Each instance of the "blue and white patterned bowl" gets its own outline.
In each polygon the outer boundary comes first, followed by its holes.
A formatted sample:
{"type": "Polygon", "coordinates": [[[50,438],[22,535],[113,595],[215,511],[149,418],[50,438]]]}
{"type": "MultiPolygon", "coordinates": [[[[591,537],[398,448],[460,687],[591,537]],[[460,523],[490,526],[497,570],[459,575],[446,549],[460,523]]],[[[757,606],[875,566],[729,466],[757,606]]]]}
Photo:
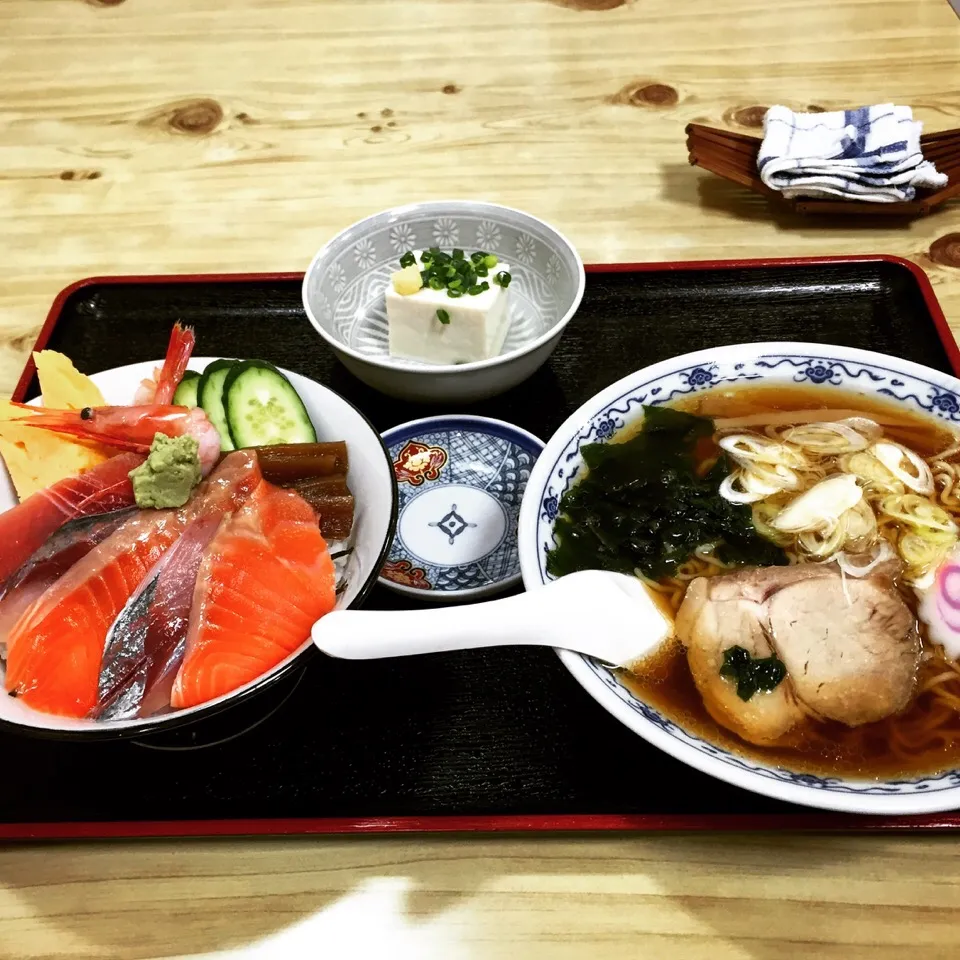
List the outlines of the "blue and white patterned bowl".
{"type": "Polygon", "coordinates": [[[403,399],[448,402],[470,402],[499,394],[525,380],[547,360],[579,305],[586,282],[582,260],[573,245],[553,227],[525,212],[489,203],[449,199],[397,207],[362,220],[336,235],[314,258],[303,279],[303,304],[310,322],[351,372],[377,390],[403,399]],[[457,365],[435,365],[393,358],[389,353],[384,289],[403,252],[432,246],[492,252],[510,266],[510,328],[500,357],[457,365]]]}
{"type": "MultiPolygon", "coordinates": [[[[531,476],[521,510],[519,548],[523,578],[528,591],[553,579],[546,572],[546,554],[555,543],[553,528],[561,496],[572,486],[583,467],[579,449],[585,444],[609,439],[617,430],[640,416],[642,404],[656,405],[723,384],[746,382],[820,385],[828,390],[838,387],[901,404],[908,410],[930,414],[960,430],[960,380],[905,360],[863,350],[803,343],[754,343],[696,352],[655,364],[618,381],[587,402],[566,421],[548,443],[531,476]]],[[[698,770],[757,793],[798,804],[834,810],[886,815],[936,812],[960,808],[960,770],[902,780],[859,780],[803,774],[732,753],[682,728],[639,699],[619,681],[615,673],[588,657],[558,650],[559,657],[581,685],[616,718],[652,744],[698,770]]]]}
{"type": "Polygon", "coordinates": [[[391,589],[424,601],[451,602],[475,599],[497,593],[521,582],[517,540],[518,517],[526,484],[544,443],[518,427],[488,418],[456,415],[427,418],[398,426],[382,434],[392,462],[399,493],[399,511],[396,535],[379,581],[391,589]]]}

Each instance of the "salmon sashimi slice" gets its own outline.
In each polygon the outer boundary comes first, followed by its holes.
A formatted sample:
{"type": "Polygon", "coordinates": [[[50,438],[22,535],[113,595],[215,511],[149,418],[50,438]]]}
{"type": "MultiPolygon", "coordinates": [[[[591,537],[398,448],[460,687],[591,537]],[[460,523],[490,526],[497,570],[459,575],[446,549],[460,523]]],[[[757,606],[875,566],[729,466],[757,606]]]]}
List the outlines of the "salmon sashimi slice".
{"type": "Polygon", "coordinates": [[[197,705],[231,692],[269,671],[308,640],[313,624],[335,606],[335,570],[315,512],[298,494],[263,483],[256,493],[217,533],[200,567],[188,631],[184,661],[174,683],[171,702],[175,709],[197,705]]]}
{"type": "Polygon", "coordinates": [[[23,614],[8,636],[6,689],[33,708],[62,716],[83,717],[95,706],[103,643],[112,622],[143,578],[181,533],[184,525],[181,511],[141,511],[68,571],[66,575],[23,614]]]}
{"type": "Polygon", "coordinates": [[[35,709],[64,716],[85,717],[96,708],[105,640],[111,627],[139,585],[191,522],[205,515],[222,516],[237,509],[257,489],[262,479],[255,454],[240,452],[227,458],[181,510],[142,510],[68,570],[66,574],[24,613],[8,635],[6,689],[35,709]]]}
{"type": "Polygon", "coordinates": [[[0,514],[0,585],[16,572],[45,541],[65,523],[76,518],[114,511],[134,505],[134,495],[129,473],[143,463],[144,458],[141,454],[127,453],[112,458],[76,477],[68,478],[32,495],[17,506],[0,514]]]}
{"type": "Polygon", "coordinates": [[[109,513],[80,518],[68,522],[53,534],[6,583],[0,590],[0,657],[5,657],[7,636],[24,612],[65,574],[73,565],[84,557],[96,546],[114,533],[138,511],[132,507],[109,513]]]}

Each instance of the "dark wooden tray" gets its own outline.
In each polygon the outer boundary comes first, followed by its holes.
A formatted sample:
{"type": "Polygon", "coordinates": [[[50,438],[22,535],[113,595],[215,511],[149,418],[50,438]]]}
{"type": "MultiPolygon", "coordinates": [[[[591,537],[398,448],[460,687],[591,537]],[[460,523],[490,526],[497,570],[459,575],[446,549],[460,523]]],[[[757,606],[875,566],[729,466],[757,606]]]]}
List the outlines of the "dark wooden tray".
{"type": "MultiPolygon", "coordinates": [[[[0,838],[40,838],[441,830],[734,829],[884,829],[957,828],[960,814],[872,818],[814,812],[757,796],[700,774],[649,746],[598,707],[547,649],[516,649],[359,663],[314,658],[303,673],[245,706],[181,731],[136,742],[64,743],[0,731],[0,746],[7,769],[19,771],[0,794],[0,838]]],[[[616,379],[642,366],[694,349],[758,340],[799,340],[867,347],[945,370],[960,371],[960,356],[925,275],[911,263],[880,256],[807,260],[598,266],[589,268],[586,296],[549,364],[510,393],[468,409],[517,423],[546,440],[578,404],[616,379]]],[[[300,275],[272,276],[133,277],[86,279],[61,293],[37,344],[63,351],[86,373],[163,355],[170,326],[177,319],[197,326],[199,354],[260,356],[324,382],[358,405],[380,429],[442,410],[389,400],[361,384],[339,364],[309,325],[300,305],[300,275]]],[[[398,609],[409,602],[377,587],[368,606],[398,609]]],[[[31,363],[16,390],[20,400],[37,392],[31,363]]]]}

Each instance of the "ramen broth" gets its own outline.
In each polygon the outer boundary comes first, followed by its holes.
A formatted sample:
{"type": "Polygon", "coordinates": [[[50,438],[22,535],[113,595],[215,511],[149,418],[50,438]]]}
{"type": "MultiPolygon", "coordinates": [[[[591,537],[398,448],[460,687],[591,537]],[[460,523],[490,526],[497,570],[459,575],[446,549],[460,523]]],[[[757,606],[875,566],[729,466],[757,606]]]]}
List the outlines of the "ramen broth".
{"type": "MultiPolygon", "coordinates": [[[[935,772],[960,765],[960,671],[955,671],[924,638],[924,659],[920,666],[918,691],[933,678],[954,674],[939,684],[939,693],[921,692],[902,714],[852,729],[840,723],[810,720],[794,729],[773,746],[765,747],[747,743],[712,720],[692,679],[682,645],[677,640],[635,668],[635,673],[621,675],[624,682],[636,695],[689,732],[729,750],[802,772],[872,778],[935,772]]],[[[682,411],[721,419],[784,411],[843,410],[853,415],[881,418],[887,436],[905,444],[925,458],[938,453],[955,441],[956,435],[932,418],[914,415],[892,405],[836,387],[784,386],[746,386],[705,391],[671,406],[682,411]]],[[[918,604],[914,592],[903,589],[904,598],[915,613],[918,604]]],[[[707,458],[715,456],[715,449],[704,448],[696,453],[707,458]]],[[[617,440],[625,439],[633,432],[628,427],[617,440]]],[[[960,513],[952,511],[958,521],[960,513]]]]}

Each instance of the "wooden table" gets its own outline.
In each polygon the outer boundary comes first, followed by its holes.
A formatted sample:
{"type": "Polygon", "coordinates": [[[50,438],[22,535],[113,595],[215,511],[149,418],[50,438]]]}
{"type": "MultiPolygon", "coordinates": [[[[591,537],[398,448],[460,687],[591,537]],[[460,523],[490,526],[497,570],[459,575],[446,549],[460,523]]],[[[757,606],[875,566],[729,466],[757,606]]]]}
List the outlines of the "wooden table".
{"type": "MultiPolygon", "coordinates": [[[[0,394],[11,389],[55,292],[82,276],[126,273],[297,270],[336,229],[399,201],[470,195],[523,207],[555,223],[573,239],[589,262],[882,252],[909,257],[927,269],[949,319],[960,330],[960,205],[911,223],[825,221],[772,215],[763,201],[687,165],[682,128],[692,119],[753,132],[767,104],[828,108],[891,100],[912,105],[931,131],[959,126],[960,24],[944,0],[834,0],[830,3],[664,0],[408,0],[4,0],[0,5],[0,215],[4,242],[0,305],[0,394]]],[[[960,946],[960,850],[954,837],[660,836],[609,837],[385,838],[143,843],[8,848],[0,852],[0,957],[180,957],[246,948],[244,956],[421,958],[566,957],[857,958],[956,957],[960,946]]],[[[5,790],[30,771],[7,771],[5,790]]]]}

